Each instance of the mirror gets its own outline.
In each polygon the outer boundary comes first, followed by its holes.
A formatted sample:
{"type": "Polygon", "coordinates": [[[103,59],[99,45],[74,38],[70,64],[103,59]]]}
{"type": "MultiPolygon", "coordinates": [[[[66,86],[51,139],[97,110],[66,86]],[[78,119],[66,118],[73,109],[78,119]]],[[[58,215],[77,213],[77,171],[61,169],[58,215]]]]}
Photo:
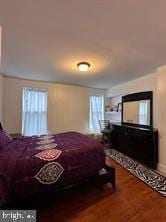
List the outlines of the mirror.
{"type": "Polygon", "coordinates": [[[125,122],[137,124],[146,125],[150,126],[150,100],[141,100],[139,101],[125,102],[123,105],[123,121],[125,122]]]}
{"type": "Polygon", "coordinates": [[[143,92],[127,95],[123,97],[122,98],[122,123],[128,125],[139,126],[137,127],[151,128],[152,126],[152,92],[150,91],[146,92],[143,92]]]}

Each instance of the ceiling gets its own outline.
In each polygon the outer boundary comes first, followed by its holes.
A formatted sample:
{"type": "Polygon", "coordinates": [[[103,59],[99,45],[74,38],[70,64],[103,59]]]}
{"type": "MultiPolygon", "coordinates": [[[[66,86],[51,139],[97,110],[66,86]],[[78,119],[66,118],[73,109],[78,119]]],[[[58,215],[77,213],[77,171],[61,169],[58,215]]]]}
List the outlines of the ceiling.
{"type": "Polygon", "coordinates": [[[0,0],[0,26],[2,26],[2,46],[1,65],[0,72],[5,75],[15,77],[29,79],[63,83],[100,88],[107,88],[151,73],[155,71],[157,67],[166,64],[166,0],[73,0],[0,0]],[[88,73],[80,73],[76,65],[83,60],[91,63],[91,68],[88,73]]]}

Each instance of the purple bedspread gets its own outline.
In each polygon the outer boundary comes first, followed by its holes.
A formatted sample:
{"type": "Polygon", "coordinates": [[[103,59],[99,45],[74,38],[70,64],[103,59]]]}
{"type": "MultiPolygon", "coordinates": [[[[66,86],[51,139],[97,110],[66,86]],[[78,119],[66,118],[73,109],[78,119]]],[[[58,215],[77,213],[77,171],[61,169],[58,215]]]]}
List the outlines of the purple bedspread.
{"type": "Polygon", "coordinates": [[[21,138],[21,139],[14,140],[0,151],[0,206],[6,203],[6,202],[31,195],[37,192],[46,191],[53,187],[68,185],[89,175],[96,173],[105,166],[105,154],[102,145],[96,141],[76,132],[68,132],[54,135],[36,137],[38,136],[21,138]]]}

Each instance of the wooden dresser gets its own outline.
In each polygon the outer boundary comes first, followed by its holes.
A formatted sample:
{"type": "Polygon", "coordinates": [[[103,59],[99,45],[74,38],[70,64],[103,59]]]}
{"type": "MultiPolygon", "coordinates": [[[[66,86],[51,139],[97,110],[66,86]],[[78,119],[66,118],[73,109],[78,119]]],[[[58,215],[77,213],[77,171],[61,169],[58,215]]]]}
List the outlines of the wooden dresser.
{"type": "Polygon", "coordinates": [[[119,123],[113,123],[112,125],[111,123],[112,131],[111,138],[112,148],[113,148],[127,155],[128,156],[133,158],[152,168],[156,169],[158,160],[158,133],[157,129],[147,129],[123,125],[119,123]]]}

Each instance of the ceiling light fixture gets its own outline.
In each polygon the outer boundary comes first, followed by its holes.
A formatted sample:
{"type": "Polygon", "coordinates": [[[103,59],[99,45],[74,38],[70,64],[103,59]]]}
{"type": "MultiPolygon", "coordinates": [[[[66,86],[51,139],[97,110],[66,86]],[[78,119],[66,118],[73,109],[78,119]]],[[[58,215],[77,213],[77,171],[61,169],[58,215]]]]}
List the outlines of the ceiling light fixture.
{"type": "Polygon", "coordinates": [[[77,66],[81,72],[87,72],[89,70],[90,66],[91,65],[87,62],[81,62],[77,64],[77,66]]]}

